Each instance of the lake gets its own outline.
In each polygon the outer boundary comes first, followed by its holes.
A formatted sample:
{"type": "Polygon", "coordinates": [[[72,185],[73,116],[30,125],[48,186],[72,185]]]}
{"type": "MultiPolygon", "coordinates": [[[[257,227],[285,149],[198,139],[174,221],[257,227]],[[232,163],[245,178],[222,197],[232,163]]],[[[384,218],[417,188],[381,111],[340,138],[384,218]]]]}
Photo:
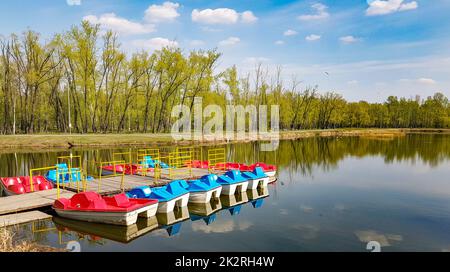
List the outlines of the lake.
{"type": "MultiPolygon", "coordinates": [[[[397,138],[311,138],[292,141],[282,141],[278,150],[274,152],[259,152],[259,143],[233,144],[227,146],[228,160],[249,163],[260,161],[277,165],[279,169],[279,179],[267,189],[226,198],[206,206],[193,206],[175,213],[143,221],[129,228],[104,226],[100,224],[90,224],[56,218],[52,220],[33,223],[15,227],[19,237],[44,244],[63,248],[70,241],[80,241],[82,251],[367,251],[366,246],[369,241],[377,241],[382,247],[382,251],[450,251],[450,135],[416,134],[397,138]]],[[[0,176],[26,175],[29,168],[54,165],[58,156],[71,154],[82,155],[86,163],[101,160],[111,160],[113,152],[128,150],[74,150],[69,151],[5,153],[0,154],[0,176]]]]}

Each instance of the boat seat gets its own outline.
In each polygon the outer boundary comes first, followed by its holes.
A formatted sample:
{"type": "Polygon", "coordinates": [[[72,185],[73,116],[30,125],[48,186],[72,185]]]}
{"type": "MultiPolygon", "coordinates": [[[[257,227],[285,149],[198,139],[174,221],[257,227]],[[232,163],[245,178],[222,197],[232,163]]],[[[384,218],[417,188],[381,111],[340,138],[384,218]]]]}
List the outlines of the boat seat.
{"type": "Polygon", "coordinates": [[[5,184],[7,187],[17,184],[21,184],[22,182],[18,177],[14,177],[12,178],[7,178],[3,179],[5,184]]]}
{"type": "Polygon", "coordinates": [[[86,193],[81,193],[74,195],[70,201],[70,207],[74,208],[91,209],[106,209],[107,207],[106,201],[98,194],[94,192],[84,192],[86,193]]]}
{"type": "Polygon", "coordinates": [[[25,186],[24,186],[21,184],[13,184],[15,185],[8,186],[8,190],[13,192],[17,194],[23,194],[27,193],[26,190],[25,186]]]}
{"type": "Polygon", "coordinates": [[[127,194],[120,194],[109,198],[105,198],[107,204],[113,206],[123,208],[127,208],[133,205],[134,204],[130,202],[126,195],[127,194]]]}

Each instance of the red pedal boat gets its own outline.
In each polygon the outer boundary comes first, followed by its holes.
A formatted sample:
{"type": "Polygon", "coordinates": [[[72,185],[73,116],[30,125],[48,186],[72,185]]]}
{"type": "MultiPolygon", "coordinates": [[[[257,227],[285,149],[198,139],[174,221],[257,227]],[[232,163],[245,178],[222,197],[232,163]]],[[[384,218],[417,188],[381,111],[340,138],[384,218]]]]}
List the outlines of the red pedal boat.
{"type": "Polygon", "coordinates": [[[85,192],[74,195],[71,199],[60,199],[55,201],[53,208],[59,216],[66,218],[83,221],[108,224],[129,226],[135,224],[137,221],[138,217],[142,217],[149,218],[156,215],[158,205],[158,201],[153,199],[129,199],[125,194],[121,194],[110,197],[103,197],[94,192],[85,192]]]}
{"type": "Polygon", "coordinates": [[[249,165],[250,171],[252,171],[256,170],[254,169],[259,167],[263,169],[265,173],[268,177],[274,177],[277,173],[277,167],[273,165],[268,165],[262,162],[254,164],[250,166],[249,165]]]}
{"type": "Polygon", "coordinates": [[[120,164],[122,165],[118,165],[112,166],[114,165],[109,165],[102,167],[102,175],[110,175],[114,174],[114,166],[115,168],[115,173],[120,174],[124,173],[126,175],[133,175],[137,174],[140,170],[140,167],[137,165],[132,164],[134,165],[124,164],[126,165],[120,164]]]}
{"type": "MultiPolygon", "coordinates": [[[[31,188],[30,177],[11,177],[7,178],[1,178],[1,185],[6,195],[10,196],[15,195],[27,194],[32,192],[31,188]]],[[[34,176],[33,179],[33,186],[34,192],[48,190],[53,189],[52,183],[48,181],[42,176],[34,176]]]]}

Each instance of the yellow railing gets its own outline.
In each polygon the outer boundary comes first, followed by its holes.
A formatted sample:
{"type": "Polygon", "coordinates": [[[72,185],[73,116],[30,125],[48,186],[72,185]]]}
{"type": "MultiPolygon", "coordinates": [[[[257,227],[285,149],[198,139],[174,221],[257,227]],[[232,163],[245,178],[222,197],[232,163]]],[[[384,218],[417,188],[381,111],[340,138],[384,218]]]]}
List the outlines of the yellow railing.
{"type": "Polygon", "coordinates": [[[75,156],[72,155],[68,156],[62,156],[57,158],[57,162],[59,165],[60,161],[64,162],[67,161],[68,169],[73,168],[74,164],[73,163],[74,159],[78,161],[77,168],[83,169],[82,168],[82,157],[80,156],[75,156]]]}
{"type": "Polygon", "coordinates": [[[193,158],[194,151],[192,147],[184,147],[180,148],[177,148],[176,151],[169,153],[169,179],[175,179],[179,177],[185,178],[187,176],[192,178],[192,167],[191,163],[193,158]]]}
{"type": "Polygon", "coordinates": [[[223,170],[216,167],[217,164],[225,164],[226,162],[226,149],[224,148],[214,148],[216,149],[212,149],[208,150],[208,155],[209,169],[211,173],[214,170],[223,170]]]}
{"type": "Polygon", "coordinates": [[[102,162],[98,163],[99,170],[98,183],[98,192],[101,192],[102,178],[107,178],[121,176],[121,188],[123,192],[124,190],[124,179],[126,167],[124,166],[126,165],[125,161],[121,160],[120,161],[102,162]],[[111,175],[104,176],[103,173],[103,167],[108,166],[110,165],[114,166],[113,167],[111,175]],[[120,166],[118,165],[123,165],[123,169],[122,173],[117,174],[117,171],[116,166],[120,166]]]}
{"type": "Polygon", "coordinates": [[[54,222],[50,219],[46,219],[44,220],[40,220],[32,222],[32,229],[31,229],[33,234],[45,232],[48,232],[57,230],[57,228],[55,227],[50,228],[45,224],[44,223],[44,228],[41,228],[41,226],[36,226],[39,225],[42,223],[50,222],[54,222]]]}
{"type": "MultiPolygon", "coordinates": [[[[54,166],[52,167],[47,167],[32,169],[30,169],[29,173],[31,174],[29,175],[30,179],[31,192],[35,192],[34,188],[33,173],[38,172],[45,171],[56,170],[57,173],[58,171],[58,167],[54,166]]],[[[60,194],[59,185],[59,175],[56,176],[57,190],[57,198],[59,199],[60,194]]]]}

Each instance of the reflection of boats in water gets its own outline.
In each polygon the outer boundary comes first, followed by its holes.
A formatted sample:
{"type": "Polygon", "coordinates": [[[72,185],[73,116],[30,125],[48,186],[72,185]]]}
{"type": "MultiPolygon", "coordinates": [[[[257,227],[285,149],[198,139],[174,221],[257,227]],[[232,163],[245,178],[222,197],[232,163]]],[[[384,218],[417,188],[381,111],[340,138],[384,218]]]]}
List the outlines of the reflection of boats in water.
{"type": "Polygon", "coordinates": [[[54,217],[53,220],[58,230],[64,231],[68,230],[99,237],[104,238],[122,243],[128,243],[137,238],[149,232],[158,228],[158,221],[156,217],[144,218],[139,218],[137,223],[129,226],[107,225],[99,223],[92,223],[69,219],[58,217],[54,217]]]}
{"type": "Polygon", "coordinates": [[[247,196],[254,208],[260,208],[264,204],[264,200],[269,197],[269,191],[268,187],[263,187],[255,190],[251,190],[247,191],[247,196]]]}
{"type": "Polygon", "coordinates": [[[231,215],[238,215],[240,212],[243,204],[247,203],[249,200],[246,192],[241,192],[241,193],[233,195],[226,196],[222,196],[221,199],[222,206],[226,209],[229,210],[231,215]]]}
{"type": "Polygon", "coordinates": [[[157,214],[157,218],[159,226],[161,226],[161,228],[166,229],[170,237],[171,236],[178,234],[181,228],[182,222],[187,220],[190,218],[189,211],[189,210],[187,206],[184,207],[175,209],[171,212],[167,213],[161,213],[157,214]]]}
{"type": "Polygon", "coordinates": [[[220,201],[215,201],[205,204],[195,204],[189,205],[189,211],[192,222],[193,221],[203,220],[208,225],[212,224],[216,219],[216,213],[222,209],[222,205],[220,201]]]}

